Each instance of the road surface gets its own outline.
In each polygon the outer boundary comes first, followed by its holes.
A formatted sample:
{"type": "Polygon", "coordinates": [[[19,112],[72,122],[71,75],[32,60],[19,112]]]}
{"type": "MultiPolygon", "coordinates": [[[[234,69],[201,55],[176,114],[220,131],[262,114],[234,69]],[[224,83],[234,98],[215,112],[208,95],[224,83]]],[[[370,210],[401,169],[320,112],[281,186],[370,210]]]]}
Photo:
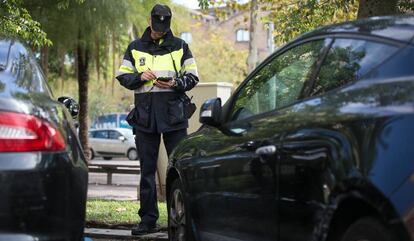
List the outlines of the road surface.
{"type": "MultiPolygon", "coordinates": [[[[120,174],[113,174],[112,179],[113,185],[106,185],[107,179],[107,175],[104,173],[89,173],[88,198],[110,199],[115,200],[137,200],[137,188],[139,184],[140,175],[120,174]]],[[[115,158],[109,161],[98,158],[91,161],[91,163],[95,163],[116,164],[139,165],[139,161],[130,161],[126,158],[115,158]]]]}

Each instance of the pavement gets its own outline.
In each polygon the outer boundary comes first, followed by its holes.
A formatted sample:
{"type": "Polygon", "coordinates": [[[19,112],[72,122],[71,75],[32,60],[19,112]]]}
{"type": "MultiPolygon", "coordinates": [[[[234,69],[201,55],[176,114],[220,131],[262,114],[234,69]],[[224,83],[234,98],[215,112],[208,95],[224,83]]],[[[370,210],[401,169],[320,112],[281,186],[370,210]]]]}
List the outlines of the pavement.
{"type": "Polygon", "coordinates": [[[124,240],[149,241],[168,240],[168,234],[165,232],[161,232],[145,235],[139,236],[135,236],[131,235],[131,231],[129,230],[125,230],[103,229],[97,229],[92,228],[88,229],[85,229],[85,236],[95,241],[95,240],[104,241],[109,241],[124,240]]]}

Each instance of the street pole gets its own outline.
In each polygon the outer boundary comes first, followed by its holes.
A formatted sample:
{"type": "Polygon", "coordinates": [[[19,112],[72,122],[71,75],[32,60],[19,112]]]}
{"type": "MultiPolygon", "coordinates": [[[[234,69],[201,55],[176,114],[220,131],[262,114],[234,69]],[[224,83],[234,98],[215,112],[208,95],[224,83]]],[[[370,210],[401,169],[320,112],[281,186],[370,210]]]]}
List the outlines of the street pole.
{"type": "Polygon", "coordinates": [[[274,24],[273,22],[269,22],[268,24],[267,33],[267,41],[268,53],[269,55],[273,53],[275,49],[275,46],[273,36],[274,28],[274,24]]]}

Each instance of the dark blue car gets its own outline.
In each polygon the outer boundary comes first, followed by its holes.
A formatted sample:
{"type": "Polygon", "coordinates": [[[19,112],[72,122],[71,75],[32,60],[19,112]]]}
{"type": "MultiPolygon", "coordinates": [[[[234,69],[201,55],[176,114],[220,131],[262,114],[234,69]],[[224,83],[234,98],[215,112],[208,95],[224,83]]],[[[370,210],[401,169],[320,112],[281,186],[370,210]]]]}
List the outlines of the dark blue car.
{"type": "Polygon", "coordinates": [[[18,41],[6,39],[0,39],[0,241],[27,241],[60,240],[65,241],[82,240],[85,217],[85,210],[87,194],[88,172],[86,161],[76,133],[72,116],[76,116],[79,110],[77,103],[73,99],[66,97],[61,97],[58,102],[53,96],[38,65],[29,51],[18,41]]]}
{"type": "Polygon", "coordinates": [[[202,106],[200,113],[201,128],[181,142],[170,157],[167,180],[170,240],[208,240],[352,241],[414,241],[414,16],[376,18],[328,26],[306,34],[280,48],[247,77],[223,107],[218,99],[211,99],[202,106]]]}

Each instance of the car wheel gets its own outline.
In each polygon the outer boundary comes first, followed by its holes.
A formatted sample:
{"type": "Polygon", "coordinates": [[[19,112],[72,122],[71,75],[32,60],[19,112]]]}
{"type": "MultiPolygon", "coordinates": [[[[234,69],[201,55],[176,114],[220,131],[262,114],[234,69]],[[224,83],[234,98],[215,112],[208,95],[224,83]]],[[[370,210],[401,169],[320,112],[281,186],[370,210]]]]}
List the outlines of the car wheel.
{"type": "Polygon", "coordinates": [[[95,156],[93,149],[90,149],[90,160],[92,160],[96,157],[95,156]]]}
{"type": "Polygon", "coordinates": [[[128,159],[131,160],[138,160],[138,153],[136,149],[133,148],[129,150],[127,154],[128,159]]]}
{"type": "Polygon", "coordinates": [[[341,240],[342,241],[395,241],[395,237],[392,234],[387,227],[377,220],[373,218],[362,218],[353,223],[345,232],[341,240]]]}
{"type": "Polygon", "coordinates": [[[111,157],[103,157],[104,160],[111,160],[113,158],[111,157]]]}
{"type": "Polygon", "coordinates": [[[169,240],[174,241],[193,241],[194,239],[190,229],[190,225],[188,213],[188,208],[186,208],[184,197],[184,194],[180,180],[176,179],[173,183],[171,187],[171,191],[169,194],[168,217],[168,234],[169,240]]]}

